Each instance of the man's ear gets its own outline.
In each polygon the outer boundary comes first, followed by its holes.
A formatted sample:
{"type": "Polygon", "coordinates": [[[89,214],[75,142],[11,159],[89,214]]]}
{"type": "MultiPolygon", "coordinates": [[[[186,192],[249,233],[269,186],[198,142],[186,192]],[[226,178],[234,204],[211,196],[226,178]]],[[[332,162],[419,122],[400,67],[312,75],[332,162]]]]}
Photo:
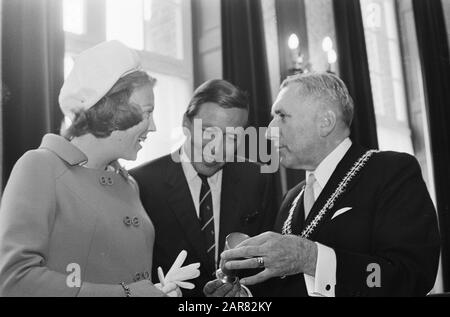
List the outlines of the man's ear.
{"type": "Polygon", "coordinates": [[[332,132],[333,132],[336,126],[337,120],[336,114],[332,111],[330,110],[326,110],[322,115],[320,121],[320,133],[321,137],[326,137],[332,132]]]}
{"type": "MultiPolygon", "coordinates": [[[[190,130],[191,130],[192,124],[191,120],[185,115],[184,114],[182,122],[183,130],[183,131],[190,130]]],[[[186,135],[186,132],[183,133],[186,135]]]]}

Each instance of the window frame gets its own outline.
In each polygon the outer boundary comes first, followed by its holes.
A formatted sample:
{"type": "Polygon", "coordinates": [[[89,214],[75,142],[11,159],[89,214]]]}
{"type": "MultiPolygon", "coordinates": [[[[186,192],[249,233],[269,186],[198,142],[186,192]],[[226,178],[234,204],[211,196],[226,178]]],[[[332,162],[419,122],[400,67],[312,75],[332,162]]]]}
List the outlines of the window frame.
{"type": "MultiPolygon", "coordinates": [[[[144,50],[137,50],[142,59],[142,66],[147,71],[181,78],[187,81],[193,90],[194,80],[193,49],[192,18],[191,0],[181,0],[182,15],[183,45],[182,44],[183,54],[183,59],[179,59],[144,50]]],[[[106,0],[84,0],[85,4],[84,16],[85,34],[76,34],[65,31],[65,53],[74,56],[91,47],[106,40],[106,0]]]]}
{"type": "MultiPolygon", "coordinates": [[[[369,67],[376,117],[377,130],[381,129],[399,134],[411,141],[411,154],[415,153],[414,145],[408,106],[407,86],[404,67],[402,42],[400,32],[400,26],[398,14],[398,9],[396,1],[392,0],[393,12],[392,17],[388,14],[384,0],[378,1],[376,0],[372,1],[380,6],[380,26],[381,31],[374,28],[367,24],[364,8],[363,0],[361,0],[361,12],[363,20],[367,51],[369,62],[369,67]],[[389,73],[384,73],[382,65],[378,68],[371,62],[370,53],[375,55],[372,61],[378,64],[379,58],[378,44],[377,40],[384,41],[390,58],[389,73]],[[391,82],[392,88],[392,94],[393,102],[392,107],[387,107],[388,105],[384,102],[385,94],[375,95],[382,91],[373,88],[387,81],[391,82]],[[392,68],[392,58],[398,57],[398,66],[400,67],[399,78],[395,76],[395,72],[392,68]],[[396,86],[400,85],[403,101],[402,105],[397,105],[396,86]],[[389,36],[388,24],[393,23],[395,30],[390,30],[395,32],[395,39],[389,36]],[[369,51],[368,41],[372,41],[377,48],[374,53],[369,51]],[[398,56],[392,52],[393,44],[398,52],[398,56]],[[387,18],[394,18],[394,21],[386,21],[387,18]],[[399,113],[399,106],[404,108],[399,113]],[[379,105],[379,99],[384,101],[379,105]],[[404,117],[402,120],[400,116],[404,117]]],[[[379,138],[381,131],[377,131],[379,138]]],[[[388,150],[399,150],[394,148],[388,150]]]]}

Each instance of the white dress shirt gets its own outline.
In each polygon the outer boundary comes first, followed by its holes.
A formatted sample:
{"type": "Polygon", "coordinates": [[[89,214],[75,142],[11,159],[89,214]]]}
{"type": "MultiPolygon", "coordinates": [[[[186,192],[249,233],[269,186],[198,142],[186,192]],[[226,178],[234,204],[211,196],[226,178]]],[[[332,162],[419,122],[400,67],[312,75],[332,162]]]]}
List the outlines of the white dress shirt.
{"type": "MultiPolygon", "coordinates": [[[[221,195],[222,179],[223,171],[221,170],[215,174],[208,178],[208,183],[211,189],[212,200],[213,206],[214,224],[215,236],[216,250],[215,255],[216,266],[217,268],[217,263],[219,248],[220,215],[221,199],[221,195]]],[[[200,194],[201,190],[202,182],[197,172],[192,165],[189,158],[186,153],[183,146],[181,150],[181,160],[182,168],[188,184],[194,204],[198,218],[200,218],[199,199],[200,194]]]]}
{"type": "MultiPolygon", "coordinates": [[[[213,207],[214,222],[216,250],[215,254],[216,268],[218,267],[219,247],[220,219],[221,193],[223,170],[219,170],[216,174],[208,178],[208,184],[210,185],[212,197],[213,207]]],[[[197,172],[193,167],[191,162],[183,146],[181,150],[181,163],[192,197],[198,218],[200,219],[199,198],[201,190],[202,182],[197,172]]],[[[241,286],[245,293],[241,293],[241,297],[253,297],[251,291],[246,286],[242,285],[241,286]]]]}
{"type": "MultiPolygon", "coordinates": [[[[304,274],[305,282],[309,296],[316,296],[335,297],[336,273],[337,264],[336,257],[334,250],[319,243],[316,243],[318,247],[318,253],[315,277],[304,274]]],[[[342,160],[352,145],[352,142],[348,137],[331,153],[319,164],[315,171],[306,171],[306,178],[307,180],[310,174],[314,174],[316,181],[313,186],[315,201],[317,199],[325,187],[340,161],[342,160]]]]}

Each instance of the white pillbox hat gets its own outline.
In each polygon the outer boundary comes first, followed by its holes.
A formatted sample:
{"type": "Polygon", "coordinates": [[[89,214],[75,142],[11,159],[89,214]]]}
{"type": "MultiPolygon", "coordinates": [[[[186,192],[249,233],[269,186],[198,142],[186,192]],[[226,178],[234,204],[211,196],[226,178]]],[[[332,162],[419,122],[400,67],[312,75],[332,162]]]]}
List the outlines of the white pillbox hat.
{"type": "Polygon", "coordinates": [[[141,62],[137,52],[129,48],[118,41],[108,41],[93,47],[83,52],[75,59],[74,66],[64,83],[59,96],[59,101],[60,107],[65,116],[73,119],[75,113],[81,110],[87,110],[93,106],[106,95],[109,90],[113,87],[118,80],[128,74],[141,69],[141,62]]]}

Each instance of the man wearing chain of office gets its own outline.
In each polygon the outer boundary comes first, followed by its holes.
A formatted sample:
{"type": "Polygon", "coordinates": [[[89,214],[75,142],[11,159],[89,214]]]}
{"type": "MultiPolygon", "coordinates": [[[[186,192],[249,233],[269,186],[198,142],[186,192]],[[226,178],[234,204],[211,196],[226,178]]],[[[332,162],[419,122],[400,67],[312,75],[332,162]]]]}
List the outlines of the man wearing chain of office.
{"type": "MultiPolygon", "coordinates": [[[[352,296],[424,296],[433,288],[438,268],[440,245],[436,213],[425,184],[417,160],[408,154],[364,149],[350,139],[350,130],[354,113],[354,104],[343,81],[333,74],[311,73],[290,77],[282,85],[281,90],[272,110],[274,118],[269,127],[279,128],[278,134],[268,135],[278,144],[282,166],[306,171],[306,180],[288,192],[281,206],[273,232],[265,233],[247,240],[234,249],[226,251],[221,255],[226,269],[235,270],[260,268],[258,274],[240,279],[240,283],[247,286],[258,285],[253,295],[258,296],[288,297],[305,296],[347,297],[352,296]]],[[[217,280],[206,284],[204,291],[207,296],[233,296],[233,288],[217,280]]]]}

